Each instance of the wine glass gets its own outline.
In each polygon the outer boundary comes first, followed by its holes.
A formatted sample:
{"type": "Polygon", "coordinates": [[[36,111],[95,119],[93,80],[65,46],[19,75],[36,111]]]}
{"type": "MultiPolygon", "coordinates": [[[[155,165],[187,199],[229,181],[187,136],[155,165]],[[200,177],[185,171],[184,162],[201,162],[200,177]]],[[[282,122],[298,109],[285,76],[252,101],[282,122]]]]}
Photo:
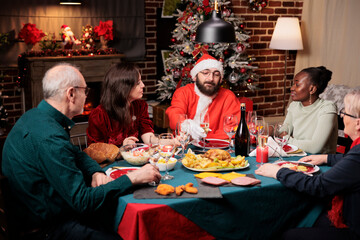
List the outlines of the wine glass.
{"type": "Polygon", "coordinates": [[[263,133],[264,129],[265,122],[264,117],[260,116],[256,116],[258,117],[255,117],[255,132],[257,136],[261,135],[263,133]]]}
{"type": "Polygon", "coordinates": [[[250,143],[252,150],[256,148],[256,138],[257,132],[255,127],[255,123],[256,115],[257,117],[256,111],[248,111],[246,117],[246,121],[248,126],[249,132],[251,136],[250,137],[250,143]]]}
{"type": "Polygon", "coordinates": [[[166,173],[162,177],[163,180],[169,180],[174,178],[174,176],[172,176],[168,173],[168,169],[167,164],[168,166],[168,161],[170,158],[174,153],[176,148],[175,147],[175,140],[173,134],[169,133],[163,133],[159,135],[159,152],[161,156],[165,159],[166,169],[166,173]]]}
{"type": "Polygon", "coordinates": [[[257,161],[260,160],[260,164],[257,165],[257,168],[258,167],[264,164],[263,163],[268,161],[268,148],[267,146],[269,134],[269,125],[265,122],[263,121],[261,124],[261,131],[262,132],[258,131],[257,141],[256,156],[257,161]]]}
{"type": "Polygon", "coordinates": [[[228,152],[233,154],[234,150],[231,149],[232,145],[232,136],[236,133],[236,129],[237,129],[239,123],[238,120],[237,116],[233,115],[225,115],[223,125],[224,132],[226,133],[229,138],[229,147],[228,152]]]}
{"type": "MultiPolygon", "coordinates": [[[[200,127],[203,128],[204,131],[206,135],[207,135],[210,130],[210,117],[206,108],[205,111],[201,112],[200,117],[200,127]]],[[[204,137],[203,140],[203,150],[202,150],[205,154],[206,137],[204,137]]]]}
{"type": "MultiPolygon", "coordinates": [[[[156,162],[157,162],[160,156],[159,151],[159,135],[157,134],[153,134],[155,135],[150,135],[149,144],[150,150],[149,148],[149,153],[151,157],[150,158],[152,161],[152,165],[156,166],[156,162]]],[[[152,186],[157,186],[159,183],[153,181],[148,183],[152,186]]]]}
{"type": "Polygon", "coordinates": [[[290,133],[290,128],[288,124],[286,123],[277,123],[275,126],[273,135],[274,137],[275,142],[281,147],[282,150],[285,145],[286,145],[288,141],[290,136],[289,131],[290,133]]]}
{"type": "Polygon", "coordinates": [[[184,152],[187,145],[190,140],[190,136],[191,136],[189,132],[188,133],[189,127],[189,123],[187,122],[182,121],[182,122],[179,120],[176,126],[175,133],[176,134],[176,138],[180,143],[182,147],[182,153],[181,158],[185,157],[184,156],[184,152]]]}

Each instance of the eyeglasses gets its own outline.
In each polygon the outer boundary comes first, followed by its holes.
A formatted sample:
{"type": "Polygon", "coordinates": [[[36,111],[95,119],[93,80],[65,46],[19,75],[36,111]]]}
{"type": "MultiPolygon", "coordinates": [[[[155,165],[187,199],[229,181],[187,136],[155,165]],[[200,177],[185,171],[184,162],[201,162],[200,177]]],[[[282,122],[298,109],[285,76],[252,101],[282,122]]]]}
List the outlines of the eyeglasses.
{"type": "Polygon", "coordinates": [[[200,72],[203,76],[207,78],[210,77],[211,74],[215,80],[219,80],[221,77],[221,73],[218,71],[211,72],[210,70],[206,70],[204,71],[200,71],[200,72]]]}
{"type": "Polygon", "coordinates": [[[85,91],[85,95],[87,96],[90,90],[90,88],[86,86],[87,87],[74,86],[74,88],[78,88],[86,90],[85,91]]]}
{"type": "Polygon", "coordinates": [[[347,113],[345,112],[344,108],[340,110],[340,114],[339,114],[342,119],[344,116],[345,115],[356,119],[359,118],[355,116],[347,113]]]}

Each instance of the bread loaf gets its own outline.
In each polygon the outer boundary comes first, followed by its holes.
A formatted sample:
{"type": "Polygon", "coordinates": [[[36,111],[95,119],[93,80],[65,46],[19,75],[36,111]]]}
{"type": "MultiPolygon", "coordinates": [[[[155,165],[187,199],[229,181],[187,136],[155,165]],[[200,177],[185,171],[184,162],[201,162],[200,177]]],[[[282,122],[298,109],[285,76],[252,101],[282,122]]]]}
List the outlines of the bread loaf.
{"type": "Polygon", "coordinates": [[[119,149],[116,145],[112,144],[104,143],[91,143],[88,148],[84,149],[84,152],[88,154],[89,156],[100,164],[106,161],[114,162],[117,157],[118,157],[119,153],[119,149]]]}

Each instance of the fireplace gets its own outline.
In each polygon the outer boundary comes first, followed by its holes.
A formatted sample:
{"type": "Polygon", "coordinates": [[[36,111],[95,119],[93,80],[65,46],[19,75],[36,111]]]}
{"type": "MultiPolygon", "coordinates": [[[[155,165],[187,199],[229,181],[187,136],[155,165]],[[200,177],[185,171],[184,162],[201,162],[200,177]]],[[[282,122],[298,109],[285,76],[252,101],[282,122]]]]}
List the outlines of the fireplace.
{"type": "MultiPolygon", "coordinates": [[[[123,54],[111,54],[107,55],[81,56],[63,57],[59,56],[55,57],[31,57],[27,58],[28,62],[28,72],[24,87],[24,92],[25,96],[23,100],[23,109],[28,110],[37,106],[43,98],[42,89],[42,79],[46,71],[53,66],[60,62],[66,62],[74,65],[78,67],[83,75],[87,84],[91,89],[87,98],[87,103],[91,103],[86,106],[87,114],[89,108],[93,108],[99,105],[101,84],[103,80],[104,76],[107,71],[113,64],[121,62],[124,56],[123,54]]],[[[81,117],[81,120],[87,119],[86,113],[85,115],[81,117]]]]}
{"type": "Polygon", "coordinates": [[[84,110],[83,114],[79,115],[78,115],[73,118],[74,122],[86,122],[88,121],[88,117],[91,111],[95,108],[100,104],[100,100],[101,86],[102,82],[87,82],[87,85],[90,89],[89,93],[86,99],[85,105],[84,106],[84,110]]]}

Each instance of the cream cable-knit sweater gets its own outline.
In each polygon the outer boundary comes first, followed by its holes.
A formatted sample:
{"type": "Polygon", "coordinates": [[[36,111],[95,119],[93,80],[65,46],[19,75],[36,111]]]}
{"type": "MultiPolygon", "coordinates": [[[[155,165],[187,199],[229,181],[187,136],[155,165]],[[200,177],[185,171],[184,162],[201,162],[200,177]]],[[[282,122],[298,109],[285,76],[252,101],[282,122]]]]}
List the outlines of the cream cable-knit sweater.
{"type": "Polygon", "coordinates": [[[317,153],[335,153],[336,151],[338,131],[337,114],[336,106],[330,101],[324,100],[319,98],[311,105],[304,107],[301,102],[297,101],[292,102],[290,105],[284,122],[289,124],[292,132],[292,136],[289,141],[289,143],[297,146],[306,152],[314,154],[317,153]]]}

